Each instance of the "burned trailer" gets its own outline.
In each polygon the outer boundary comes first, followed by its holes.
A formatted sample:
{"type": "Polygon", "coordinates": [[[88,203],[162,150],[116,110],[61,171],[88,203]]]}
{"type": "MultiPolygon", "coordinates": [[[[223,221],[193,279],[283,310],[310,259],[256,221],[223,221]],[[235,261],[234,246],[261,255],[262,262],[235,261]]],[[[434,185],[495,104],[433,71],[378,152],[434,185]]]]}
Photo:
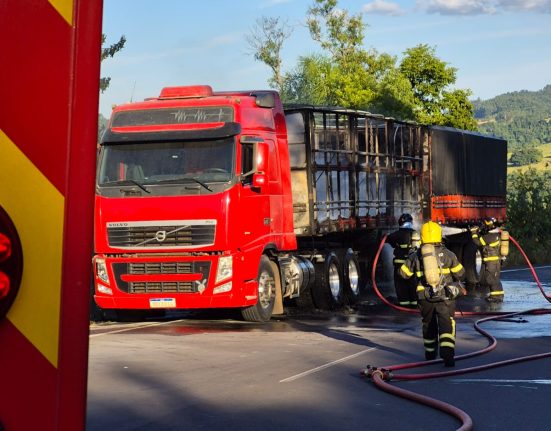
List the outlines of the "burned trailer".
{"type": "MultiPolygon", "coordinates": [[[[310,262],[311,290],[313,301],[318,308],[336,308],[345,301],[354,302],[365,285],[377,247],[384,234],[397,228],[397,220],[402,213],[411,213],[419,224],[427,220],[434,220],[448,227],[462,228],[491,215],[500,220],[505,219],[505,171],[506,141],[457,129],[429,126],[387,118],[361,111],[307,106],[289,106],[285,110],[291,170],[294,231],[297,237],[297,255],[310,262]]],[[[459,256],[463,259],[464,236],[459,235],[453,245],[459,256]]],[[[474,256],[468,249],[464,256],[474,261],[474,256]]]]}
{"type": "Polygon", "coordinates": [[[311,262],[316,282],[312,284],[313,303],[319,308],[336,308],[344,301],[355,302],[367,280],[367,275],[378,244],[384,233],[395,227],[400,214],[407,212],[420,216],[423,202],[423,161],[428,142],[428,129],[417,124],[398,121],[361,111],[307,106],[294,106],[285,108],[291,170],[294,223],[294,230],[297,237],[297,254],[311,262]]]}

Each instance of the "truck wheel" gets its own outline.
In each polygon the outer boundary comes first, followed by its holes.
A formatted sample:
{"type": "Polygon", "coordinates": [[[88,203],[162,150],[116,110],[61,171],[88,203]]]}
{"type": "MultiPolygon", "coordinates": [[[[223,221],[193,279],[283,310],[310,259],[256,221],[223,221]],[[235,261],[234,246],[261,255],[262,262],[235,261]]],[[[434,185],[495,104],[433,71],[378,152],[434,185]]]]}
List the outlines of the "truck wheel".
{"type": "Polygon", "coordinates": [[[344,282],[344,292],[349,303],[352,304],[356,303],[360,299],[361,288],[360,265],[357,257],[352,249],[347,249],[342,258],[342,271],[344,282]]]}
{"type": "Polygon", "coordinates": [[[481,265],[482,261],[479,250],[473,242],[471,242],[464,245],[462,252],[461,261],[465,269],[465,277],[467,285],[474,286],[480,281],[480,277],[481,265]]]}
{"type": "Polygon", "coordinates": [[[331,310],[339,308],[343,303],[344,295],[341,268],[339,260],[334,252],[330,252],[325,257],[325,262],[316,264],[315,271],[315,283],[312,289],[312,294],[315,306],[320,309],[325,310],[331,310]]]}
{"type": "Polygon", "coordinates": [[[274,270],[272,263],[267,256],[262,256],[260,262],[258,280],[258,295],[257,302],[255,305],[242,309],[242,315],[245,320],[256,322],[264,322],[270,319],[274,307],[276,295],[276,282],[274,270]]]}
{"type": "Polygon", "coordinates": [[[315,281],[315,268],[313,263],[309,260],[300,256],[294,256],[293,258],[296,263],[296,268],[294,272],[300,281],[300,295],[294,299],[296,307],[297,306],[304,309],[311,309],[315,308],[312,296],[312,287],[315,281]]]}

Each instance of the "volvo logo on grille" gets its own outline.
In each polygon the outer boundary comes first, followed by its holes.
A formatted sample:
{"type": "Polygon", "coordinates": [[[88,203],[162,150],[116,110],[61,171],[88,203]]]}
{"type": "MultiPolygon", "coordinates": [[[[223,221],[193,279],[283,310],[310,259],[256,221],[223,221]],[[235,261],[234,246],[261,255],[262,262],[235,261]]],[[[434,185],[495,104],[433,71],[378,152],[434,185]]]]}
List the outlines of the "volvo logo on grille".
{"type": "Polygon", "coordinates": [[[165,240],[167,236],[167,232],[162,230],[161,231],[157,231],[155,234],[155,238],[158,242],[162,242],[165,240]]]}

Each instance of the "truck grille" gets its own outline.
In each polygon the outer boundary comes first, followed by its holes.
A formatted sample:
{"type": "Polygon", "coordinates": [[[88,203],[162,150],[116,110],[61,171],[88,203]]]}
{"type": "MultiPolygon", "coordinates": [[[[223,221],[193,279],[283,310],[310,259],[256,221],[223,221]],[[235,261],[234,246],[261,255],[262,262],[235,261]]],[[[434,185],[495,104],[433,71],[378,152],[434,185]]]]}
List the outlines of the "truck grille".
{"type": "Polygon", "coordinates": [[[120,248],[147,248],[152,249],[175,248],[198,246],[208,246],[214,244],[215,232],[216,223],[213,221],[209,223],[194,222],[168,225],[160,224],[134,222],[124,223],[113,223],[113,226],[107,226],[108,240],[110,246],[120,248]]]}
{"type": "Polygon", "coordinates": [[[128,285],[128,293],[136,294],[145,293],[193,293],[198,292],[197,287],[191,282],[130,282],[128,285]]]}
{"type": "Polygon", "coordinates": [[[210,271],[211,263],[207,261],[193,261],[189,262],[147,262],[113,263],[113,269],[117,284],[120,290],[132,294],[157,293],[191,293],[202,292],[208,283],[210,271]],[[169,274],[189,274],[200,275],[200,281],[173,281],[151,280],[151,275],[167,275],[169,274]],[[125,275],[148,275],[148,281],[132,281],[128,282],[121,279],[125,275]]]}

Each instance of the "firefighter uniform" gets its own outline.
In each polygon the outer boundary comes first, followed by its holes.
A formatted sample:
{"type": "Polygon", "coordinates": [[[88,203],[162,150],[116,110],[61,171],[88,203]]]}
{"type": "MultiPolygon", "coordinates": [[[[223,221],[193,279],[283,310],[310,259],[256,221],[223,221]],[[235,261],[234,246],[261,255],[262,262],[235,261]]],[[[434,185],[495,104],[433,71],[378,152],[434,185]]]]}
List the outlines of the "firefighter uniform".
{"type": "Polygon", "coordinates": [[[400,275],[406,279],[415,278],[417,286],[416,290],[419,307],[422,317],[422,327],[425,356],[427,360],[435,359],[438,355],[438,350],[445,365],[450,367],[455,365],[454,357],[455,351],[455,321],[453,317],[455,312],[455,299],[463,289],[459,282],[464,279],[465,271],[455,254],[446,248],[441,242],[441,227],[432,221],[424,224],[421,230],[421,237],[423,244],[428,243],[434,245],[434,256],[436,264],[434,270],[437,274],[438,282],[432,286],[427,280],[426,266],[428,262],[425,258],[423,246],[416,252],[411,254],[400,268],[400,275]]]}
{"type": "Polygon", "coordinates": [[[502,302],[504,298],[504,293],[500,279],[501,263],[500,246],[501,248],[500,232],[496,230],[492,231],[487,231],[494,226],[492,221],[485,221],[482,229],[472,229],[472,237],[473,241],[480,251],[482,259],[482,263],[480,283],[481,286],[487,286],[489,289],[489,295],[486,299],[491,302],[502,302]]]}
{"type": "Polygon", "coordinates": [[[404,307],[414,307],[418,305],[417,296],[415,292],[415,287],[414,280],[410,279],[407,280],[400,276],[400,268],[407,258],[410,253],[415,250],[416,246],[412,240],[412,236],[418,235],[412,226],[412,217],[408,214],[403,214],[399,220],[400,229],[388,235],[386,242],[394,249],[393,263],[394,271],[394,282],[397,299],[397,304],[404,307]]]}

